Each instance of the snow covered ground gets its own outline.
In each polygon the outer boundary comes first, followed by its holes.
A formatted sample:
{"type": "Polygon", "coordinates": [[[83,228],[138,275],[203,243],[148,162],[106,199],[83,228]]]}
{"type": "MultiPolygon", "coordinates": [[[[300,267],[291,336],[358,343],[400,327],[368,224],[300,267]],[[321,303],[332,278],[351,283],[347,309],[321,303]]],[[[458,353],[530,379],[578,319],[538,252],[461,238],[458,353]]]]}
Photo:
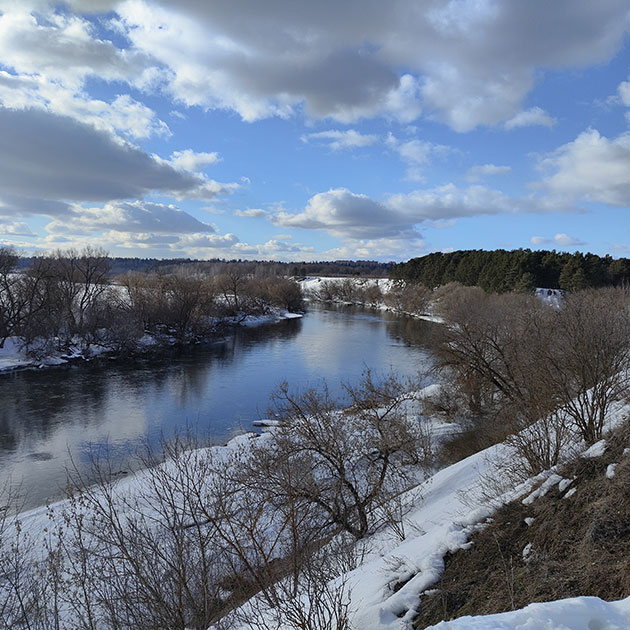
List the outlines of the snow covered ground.
{"type": "Polygon", "coordinates": [[[533,603],[520,610],[485,616],[474,617],[466,616],[453,621],[446,621],[430,627],[430,630],[628,630],[630,626],[630,597],[616,602],[606,602],[596,597],[578,597],[543,603],[533,603]]]}
{"type": "MultiPolygon", "coordinates": [[[[508,446],[501,444],[478,453],[437,472],[426,481],[407,492],[405,498],[409,508],[400,525],[383,529],[360,543],[362,564],[337,580],[348,588],[353,628],[375,630],[410,630],[420,602],[421,593],[437,582],[444,569],[444,558],[447,553],[468,548],[470,536],[487,522],[499,506],[518,497],[527,505],[557,485],[567,500],[575,490],[552,469],[509,490],[494,500],[489,500],[482,490],[481,479],[497,461],[511,453],[508,446]]],[[[616,603],[607,603],[593,597],[580,597],[547,604],[533,604],[520,611],[440,623],[434,627],[442,630],[621,630],[630,628],[630,598],[616,603]]],[[[51,525],[50,514],[62,514],[64,501],[47,508],[43,507],[21,515],[22,526],[35,541],[51,525]]],[[[146,471],[141,471],[117,482],[116,493],[129,498],[146,482],[146,471]]],[[[212,447],[215,456],[227,457],[236,452],[247,452],[252,434],[236,437],[226,447],[212,447]]],[[[615,427],[628,415],[630,407],[619,404],[610,416],[608,426],[615,427]]],[[[602,454],[606,445],[604,440],[582,453],[586,458],[602,454]]],[[[446,429],[438,421],[432,426],[435,435],[446,429]]]]}
{"type": "MultiPolygon", "coordinates": [[[[82,359],[86,360],[111,352],[108,348],[98,344],[91,344],[83,348],[78,342],[65,352],[48,353],[43,356],[38,352],[39,358],[30,355],[21,349],[20,338],[11,337],[6,340],[3,348],[0,348],[0,373],[19,369],[48,367],[66,364],[72,360],[82,359]]],[[[231,321],[227,320],[227,325],[253,327],[276,322],[287,319],[304,317],[303,315],[289,312],[285,310],[275,308],[265,315],[250,315],[241,319],[235,318],[231,321]]],[[[137,347],[147,349],[155,347],[160,343],[148,333],[136,341],[137,347]]]]}

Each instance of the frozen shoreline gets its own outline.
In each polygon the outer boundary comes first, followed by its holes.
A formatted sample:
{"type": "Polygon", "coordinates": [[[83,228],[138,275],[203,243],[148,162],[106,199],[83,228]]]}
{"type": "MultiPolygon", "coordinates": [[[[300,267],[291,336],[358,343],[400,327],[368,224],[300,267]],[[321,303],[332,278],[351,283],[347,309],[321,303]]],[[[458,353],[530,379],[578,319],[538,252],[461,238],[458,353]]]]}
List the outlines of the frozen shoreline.
{"type": "MultiPolygon", "coordinates": [[[[78,343],[71,346],[67,352],[55,352],[39,358],[30,357],[20,349],[20,338],[10,337],[0,349],[0,375],[22,370],[33,370],[68,365],[75,362],[82,363],[101,358],[117,359],[120,355],[115,351],[99,344],[91,344],[82,349],[78,343]]],[[[235,318],[225,318],[218,323],[227,326],[229,331],[242,327],[255,327],[303,317],[303,314],[290,312],[285,310],[273,309],[269,314],[245,316],[242,320],[235,318]]],[[[144,356],[150,352],[156,352],[179,345],[183,347],[191,345],[216,342],[222,336],[208,337],[199,341],[179,344],[174,337],[169,337],[162,341],[148,334],[137,340],[137,347],[131,354],[134,358],[144,356]]]]}

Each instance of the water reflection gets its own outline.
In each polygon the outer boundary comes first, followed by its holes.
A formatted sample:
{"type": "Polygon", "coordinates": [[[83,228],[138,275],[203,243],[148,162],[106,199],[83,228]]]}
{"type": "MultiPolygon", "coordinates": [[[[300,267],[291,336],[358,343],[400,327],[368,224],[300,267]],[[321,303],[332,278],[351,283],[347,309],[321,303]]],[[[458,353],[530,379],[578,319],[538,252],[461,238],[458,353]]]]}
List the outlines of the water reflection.
{"type": "Polygon", "coordinates": [[[0,481],[9,477],[22,483],[29,505],[36,505],[60,494],[66,479],[65,468],[75,463],[81,468],[88,459],[86,453],[90,445],[108,444],[111,452],[121,460],[146,440],[156,445],[161,438],[190,427],[224,442],[240,427],[251,431],[251,422],[265,414],[270,393],[284,380],[298,387],[317,386],[325,376],[333,394],[340,393],[341,382],[357,380],[367,367],[383,372],[391,368],[404,375],[412,375],[430,359],[424,344],[431,324],[357,309],[313,309],[303,319],[289,320],[273,325],[241,330],[221,342],[172,352],[158,360],[145,360],[128,366],[116,362],[9,374],[0,377],[0,481]]]}

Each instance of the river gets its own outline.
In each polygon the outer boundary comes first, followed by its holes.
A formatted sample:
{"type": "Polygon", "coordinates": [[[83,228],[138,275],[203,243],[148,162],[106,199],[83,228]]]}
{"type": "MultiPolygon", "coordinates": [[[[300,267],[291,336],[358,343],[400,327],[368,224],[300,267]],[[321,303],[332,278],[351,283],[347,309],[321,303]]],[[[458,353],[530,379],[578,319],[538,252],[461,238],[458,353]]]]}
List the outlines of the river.
{"type": "Polygon", "coordinates": [[[252,430],[252,421],[265,417],[270,393],[284,380],[294,388],[320,387],[324,377],[332,394],[341,394],[341,382],[356,383],[367,368],[383,374],[392,369],[401,376],[413,376],[431,363],[427,342],[433,323],[350,307],[326,308],[311,306],[304,318],[287,320],[254,328],[243,328],[215,343],[170,352],[160,358],[129,363],[106,361],[0,375],[0,488],[6,481],[19,486],[26,509],[63,496],[67,470],[74,467],[83,472],[87,471],[90,452],[108,445],[118,469],[126,468],[125,458],[143,444],[159,445],[161,439],[189,429],[222,444],[239,431],[252,430]]]}

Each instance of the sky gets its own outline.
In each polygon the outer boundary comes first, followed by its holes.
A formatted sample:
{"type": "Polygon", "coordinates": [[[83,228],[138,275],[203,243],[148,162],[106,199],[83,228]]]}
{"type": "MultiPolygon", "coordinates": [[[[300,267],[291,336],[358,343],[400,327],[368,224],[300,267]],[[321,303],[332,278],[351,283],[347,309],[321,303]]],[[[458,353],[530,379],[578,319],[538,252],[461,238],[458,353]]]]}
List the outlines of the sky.
{"type": "Polygon", "coordinates": [[[357,259],[400,261],[432,252],[465,249],[526,248],[630,256],[630,4],[625,0],[151,0],[0,0],[0,242],[26,254],[96,245],[115,256],[316,260],[357,259]]]}

